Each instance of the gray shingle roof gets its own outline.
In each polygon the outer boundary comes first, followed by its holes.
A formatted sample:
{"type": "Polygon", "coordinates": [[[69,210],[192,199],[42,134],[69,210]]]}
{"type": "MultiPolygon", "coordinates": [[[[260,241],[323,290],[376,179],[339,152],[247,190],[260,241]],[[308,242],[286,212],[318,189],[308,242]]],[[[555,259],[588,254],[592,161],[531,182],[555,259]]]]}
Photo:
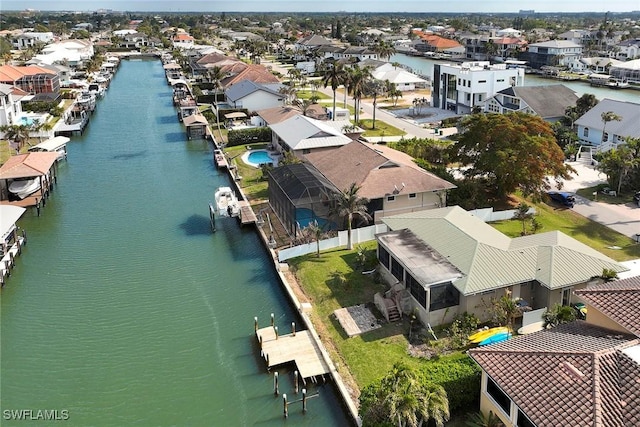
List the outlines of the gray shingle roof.
{"type": "Polygon", "coordinates": [[[601,115],[606,112],[612,112],[621,117],[621,121],[611,121],[606,124],[606,132],[624,137],[640,137],[640,103],[635,103],[608,99],[604,99],[578,119],[574,124],[598,130],[602,130],[604,126],[601,115]]]}
{"type": "Polygon", "coordinates": [[[533,86],[525,86],[509,88],[499,92],[504,94],[514,95],[520,98],[538,115],[544,119],[564,117],[566,107],[575,106],[578,97],[574,91],[564,85],[559,85],[533,86]]]}
{"type": "Polygon", "coordinates": [[[247,96],[255,92],[261,91],[280,97],[284,96],[275,90],[273,85],[268,86],[261,84],[248,80],[244,80],[234,84],[229,87],[225,90],[225,94],[228,99],[234,102],[247,96]]]}

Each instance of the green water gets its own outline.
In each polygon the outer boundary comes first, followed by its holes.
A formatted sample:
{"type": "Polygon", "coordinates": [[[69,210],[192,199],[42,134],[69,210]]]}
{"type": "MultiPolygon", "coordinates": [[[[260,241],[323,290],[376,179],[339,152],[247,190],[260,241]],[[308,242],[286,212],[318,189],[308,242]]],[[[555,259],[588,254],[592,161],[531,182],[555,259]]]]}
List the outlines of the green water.
{"type": "MultiPolygon", "coordinates": [[[[70,419],[55,425],[84,426],[279,426],[283,425],[330,426],[349,424],[330,384],[310,389],[309,394],[319,393],[319,397],[308,400],[309,412],[303,416],[300,404],[291,405],[287,421],[283,417],[282,399],[273,396],[273,380],[259,356],[253,333],[253,316],[257,316],[265,327],[273,311],[281,331],[288,331],[295,315],[280,286],[267,255],[252,227],[241,229],[233,219],[219,221],[216,234],[209,232],[208,204],[216,187],[229,184],[228,178],[213,167],[211,149],[206,141],[186,141],[182,125],[178,122],[160,61],[124,61],[84,134],[68,144],[68,161],[60,163],[58,185],[39,217],[29,210],[18,224],[28,232],[28,243],[1,294],[0,422],[2,426],[33,424],[27,421],[7,421],[4,410],[67,410],[70,419]]],[[[294,397],[289,370],[281,370],[280,391],[294,397]]]]}

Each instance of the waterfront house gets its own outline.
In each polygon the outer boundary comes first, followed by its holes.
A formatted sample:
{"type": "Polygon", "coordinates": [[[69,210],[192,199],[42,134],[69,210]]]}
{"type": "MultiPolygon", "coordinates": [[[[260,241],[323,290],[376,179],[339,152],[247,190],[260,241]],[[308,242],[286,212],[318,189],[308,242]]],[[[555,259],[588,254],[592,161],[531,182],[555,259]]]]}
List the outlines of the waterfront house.
{"type": "Polygon", "coordinates": [[[288,119],[303,113],[301,109],[295,105],[282,105],[280,106],[256,111],[257,116],[255,124],[258,126],[267,126],[282,122],[288,119]]]}
{"type": "Polygon", "coordinates": [[[575,106],[578,97],[575,92],[566,86],[561,84],[556,85],[511,87],[500,91],[486,101],[484,107],[484,111],[498,113],[522,112],[537,115],[550,122],[554,122],[560,120],[565,114],[567,108],[575,106]]]}
{"type": "Polygon", "coordinates": [[[609,73],[611,67],[617,65],[621,63],[621,61],[612,58],[598,57],[593,57],[591,58],[583,58],[580,60],[586,67],[586,69],[590,70],[595,73],[605,74],[609,73]]]}
{"type": "Polygon", "coordinates": [[[640,276],[587,287],[574,293],[587,304],[587,318],[510,340],[503,343],[473,349],[468,353],[482,368],[481,391],[481,411],[486,414],[493,411],[507,427],[524,426],[631,426],[640,424],[640,395],[637,390],[640,371],[640,276]]]}
{"type": "Polygon", "coordinates": [[[404,68],[395,66],[390,63],[386,63],[373,70],[372,75],[374,78],[382,82],[388,81],[396,85],[396,88],[401,91],[413,91],[419,88],[423,88],[428,86],[428,81],[404,69],[404,68]]]}
{"type": "Polygon", "coordinates": [[[508,290],[513,299],[522,299],[534,310],[559,304],[568,305],[573,301],[573,292],[597,280],[604,268],[619,272],[626,271],[627,268],[595,250],[559,231],[510,238],[472,214],[457,206],[393,215],[382,219],[390,231],[378,235],[378,257],[383,275],[394,286],[404,313],[415,313],[422,323],[436,325],[451,322],[456,315],[465,312],[474,314],[484,321],[490,320],[487,308],[492,298],[501,298],[508,290]]]}
{"type": "Polygon", "coordinates": [[[616,59],[623,61],[627,60],[631,60],[635,58],[640,58],[640,37],[636,37],[625,40],[617,44],[617,47],[620,49],[616,53],[616,59]]]}
{"type": "Polygon", "coordinates": [[[581,71],[585,69],[584,65],[579,61],[582,57],[582,46],[573,42],[565,40],[552,40],[543,42],[529,44],[527,52],[524,59],[528,61],[530,66],[535,69],[539,69],[544,66],[552,66],[565,67],[571,70],[581,71]]]}
{"type": "Polygon", "coordinates": [[[14,264],[14,259],[20,252],[21,247],[25,242],[25,237],[18,234],[17,222],[26,210],[24,207],[0,204],[0,285],[4,285],[6,278],[10,273],[11,268],[14,264]]]}
{"type": "Polygon", "coordinates": [[[58,96],[60,88],[60,80],[56,72],[44,67],[35,65],[21,66],[4,65],[0,67],[0,82],[8,85],[17,87],[30,94],[39,94],[44,93],[58,96]]]}
{"type": "Polygon", "coordinates": [[[305,155],[315,151],[323,151],[351,143],[352,139],[345,135],[341,130],[329,125],[329,121],[321,121],[300,114],[289,118],[281,122],[269,125],[272,131],[272,138],[271,145],[275,151],[282,152],[289,151],[296,157],[301,158],[305,155]]]}
{"type": "Polygon", "coordinates": [[[420,30],[414,30],[413,33],[418,37],[412,41],[412,47],[419,52],[426,52],[442,54],[448,54],[458,56],[463,56],[465,49],[461,44],[454,40],[437,35],[423,32],[420,30]]]}
{"type": "Polygon", "coordinates": [[[11,125],[16,124],[17,119],[22,116],[22,105],[20,101],[21,96],[13,96],[16,91],[22,94],[27,95],[24,91],[15,88],[11,85],[0,83],[0,126],[11,125]]]}
{"type": "Polygon", "coordinates": [[[262,84],[249,80],[243,80],[226,88],[225,93],[225,97],[228,104],[233,108],[237,108],[246,109],[250,111],[254,111],[266,109],[283,105],[284,99],[284,95],[278,91],[283,85],[279,83],[271,84],[262,84]]]}
{"type": "Polygon", "coordinates": [[[265,67],[259,64],[251,64],[241,63],[226,67],[222,69],[228,75],[219,82],[221,87],[225,89],[237,83],[247,80],[260,84],[266,85],[280,84],[280,80],[265,67]]]}
{"type": "Polygon", "coordinates": [[[317,150],[304,155],[304,161],[312,165],[337,188],[344,191],[353,183],[360,187],[359,196],[369,199],[367,208],[375,223],[379,223],[383,217],[396,214],[431,209],[446,205],[447,192],[457,186],[428,172],[416,165],[412,158],[406,154],[383,145],[372,144],[356,140],[346,145],[328,150],[317,150]]]}
{"type": "Polygon", "coordinates": [[[637,138],[640,134],[640,103],[627,102],[609,99],[603,99],[594,107],[575,121],[579,143],[586,145],[594,146],[600,151],[606,151],[620,144],[624,143],[627,137],[637,138]],[[607,112],[612,112],[620,117],[619,121],[613,120],[606,123],[602,121],[602,114],[607,112]]]}
{"type": "Polygon", "coordinates": [[[21,50],[38,47],[38,45],[44,45],[53,41],[54,40],[54,36],[52,32],[25,32],[14,37],[12,41],[13,47],[19,50],[21,50]]]}
{"type": "Polygon", "coordinates": [[[432,107],[450,110],[460,114],[470,114],[474,107],[483,108],[486,100],[500,91],[511,87],[524,85],[524,68],[510,68],[505,64],[496,64],[492,65],[487,61],[480,61],[476,62],[465,62],[461,64],[435,64],[433,69],[432,88],[432,107]]]}
{"type": "Polygon", "coordinates": [[[620,63],[610,66],[610,72],[611,76],[618,81],[630,83],[631,84],[640,85],[640,59],[637,59],[629,61],[620,63]]]}

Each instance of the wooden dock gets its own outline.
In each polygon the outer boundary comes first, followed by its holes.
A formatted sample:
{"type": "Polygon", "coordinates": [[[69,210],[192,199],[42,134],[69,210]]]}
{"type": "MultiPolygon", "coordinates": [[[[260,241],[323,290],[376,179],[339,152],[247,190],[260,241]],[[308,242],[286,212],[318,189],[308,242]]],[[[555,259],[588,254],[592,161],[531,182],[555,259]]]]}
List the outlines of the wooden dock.
{"type": "Polygon", "coordinates": [[[252,224],[257,222],[257,217],[253,210],[248,201],[244,200],[239,201],[240,211],[240,220],[242,225],[252,224]]]}
{"type": "Polygon", "coordinates": [[[261,347],[262,354],[269,368],[294,362],[301,377],[305,383],[308,378],[315,382],[316,378],[329,373],[330,371],[329,367],[322,357],[320,350],[312,336],[311,332],[306,330],[300,331],[286,335],[277,335],[274,327],[270,326],[265,328],[257,329],[256,335],[261,347]]]}
{"type": "Polygon", "coordinates": [[[221,150],[216,149],[215,151],[214,149],[214,161],[218,168],[222,168],[227,169],[229,166],[226,158],[224,154],[221,150]]]}

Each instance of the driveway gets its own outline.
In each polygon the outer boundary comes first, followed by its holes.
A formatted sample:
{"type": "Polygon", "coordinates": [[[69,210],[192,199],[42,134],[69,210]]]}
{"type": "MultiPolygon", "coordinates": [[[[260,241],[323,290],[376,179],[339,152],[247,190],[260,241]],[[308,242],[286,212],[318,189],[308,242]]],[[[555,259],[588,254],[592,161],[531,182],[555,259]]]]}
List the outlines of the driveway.
{"type": "MultiPolygon", "coordinates": [[[[592,220],[607,226],[635,240],[640,239],[640,208],[630,203],[617,205],[595,201],[593,198],[586,198],[576,195],[576,202],[573,210],[582,215],[592,220]]],[[[606,176],[590,165],[576,162],[568,163],[576,169],[577,173],[572,180],[564,181],[562,191],[576,192],[578,189],[590,187],[606,182],[606,176]]]]}

